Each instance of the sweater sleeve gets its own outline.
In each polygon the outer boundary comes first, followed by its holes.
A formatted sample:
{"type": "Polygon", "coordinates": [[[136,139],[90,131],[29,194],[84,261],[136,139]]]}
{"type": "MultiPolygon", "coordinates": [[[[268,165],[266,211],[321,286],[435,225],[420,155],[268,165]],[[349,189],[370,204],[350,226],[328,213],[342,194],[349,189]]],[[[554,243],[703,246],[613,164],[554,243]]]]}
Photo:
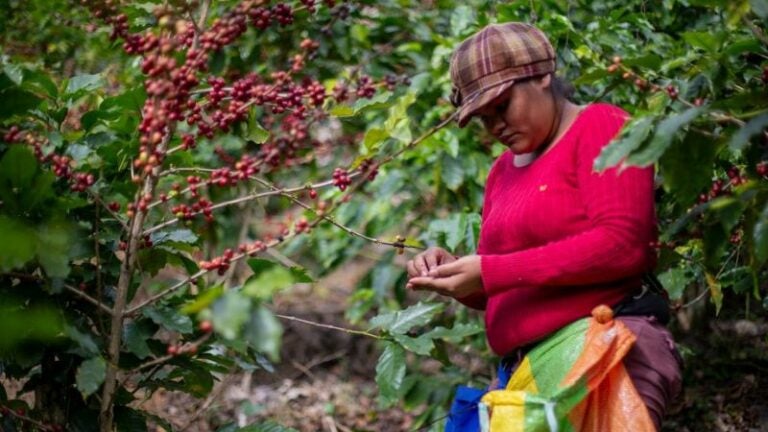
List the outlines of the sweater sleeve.
{"type": "Polygon", "coordinates": [[[482,255],[481,271],[485,293],[489,296],[519,286],[578,285],[608,282],[640,274],[653,266],[655,256],[649,244],[656,236],[656,223],[653,190],[653,167],[620,169],[615,167],[599,173],[593,171],[593,163],[600,152],[619,132],[627,117],[625,112],[616,107],[605,105],[597,107],[581,132],[576,155],[576,174],[578,188],[591,228],[568,237],[536,247],[506,254],[482,255]]]}

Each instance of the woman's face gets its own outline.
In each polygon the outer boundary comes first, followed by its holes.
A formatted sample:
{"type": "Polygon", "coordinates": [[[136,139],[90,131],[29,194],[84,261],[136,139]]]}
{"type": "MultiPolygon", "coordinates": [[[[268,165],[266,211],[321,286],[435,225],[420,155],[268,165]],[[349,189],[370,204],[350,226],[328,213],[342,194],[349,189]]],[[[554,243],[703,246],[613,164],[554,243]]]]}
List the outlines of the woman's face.
{"type": "Polygon", "coordinates": [[[551,83],[551,76],[547,75],[541,78],[536,78],[515,84],[507,91],[475,113],[481,120],[486,129],[500,142],[516,154],[530,153],[538,149],[548,136],[552,127],[555,108],[549,87],[551,83]]]}

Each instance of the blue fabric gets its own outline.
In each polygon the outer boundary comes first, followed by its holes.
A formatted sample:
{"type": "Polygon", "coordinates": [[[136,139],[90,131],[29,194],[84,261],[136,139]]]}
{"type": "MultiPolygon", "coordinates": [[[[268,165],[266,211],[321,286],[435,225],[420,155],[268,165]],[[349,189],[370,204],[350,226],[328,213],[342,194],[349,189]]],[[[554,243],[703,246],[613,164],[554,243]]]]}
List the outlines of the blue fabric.
{"type": "MultiPolygon", "coordinates": [[[[444,432],[479,432],[480,428],[478,410],[478,404],[488,390],[483,390],[460,385],[457,389],[448,417],[444,432]]],[[[501,389],[505,388],[519,361],[512,362],[505,358],[499,364],[497,372],[498,382],[496,389],[501,389]]]]}

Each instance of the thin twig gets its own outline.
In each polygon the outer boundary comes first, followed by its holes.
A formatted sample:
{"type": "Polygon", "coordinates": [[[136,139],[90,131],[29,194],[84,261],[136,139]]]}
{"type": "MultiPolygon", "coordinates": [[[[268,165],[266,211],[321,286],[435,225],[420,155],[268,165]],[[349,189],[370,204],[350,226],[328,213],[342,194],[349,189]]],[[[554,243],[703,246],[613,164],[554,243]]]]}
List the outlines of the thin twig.
{"type": "Polygon", "coordinates": [[[96,299],[76,288],[70,285],[65,284],[64,287],[67,290],[98,307],[101,310],[111,315],[113,314],[112,309],[108,306],[102,303],[96,299]]]}
{"type": "Polygon", "coordinates": [[[286,320],[299,322],[317,327],[335,330],[350,334],[360,335],[380,340],[386,340],[386,338],[381,336],[370,333],[365,331],[357,330],[326,324],[319,323],[315,322],[292,316],[285,315],[279,314],[275,314],[275,316],[286,320]]]}

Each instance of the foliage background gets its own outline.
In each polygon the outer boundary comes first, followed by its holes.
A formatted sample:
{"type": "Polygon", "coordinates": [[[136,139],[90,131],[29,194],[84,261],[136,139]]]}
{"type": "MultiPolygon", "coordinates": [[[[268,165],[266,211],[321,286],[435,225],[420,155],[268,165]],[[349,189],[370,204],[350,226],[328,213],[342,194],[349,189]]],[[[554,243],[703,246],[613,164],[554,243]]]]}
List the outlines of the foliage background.
{"type": "MultiPolygon", "coordinates": [[[[233,45],[217,52],[208,62],[211,74],[262,73],[284,68],[304,37],[320,42],[319,50],[303,71],[331,90],[338,81],[354,81],[362,72],[381,82],[388,74],[410,79],[357,105],[327,103],[329,117],[311,129],[312,137],[332,136],[322,153],[312,150],[311,163],[266,175],[271,183],[287,188],[330,179],[335,167],[356,167],[363,158],[394,154],[452,114],[447,66],[452,47],[489,22],[532,21],[549,35],[559,55],[558,71],[576,85],[576,102],[608,101],[630,112],[634,121],[596,163],[598,167],[621,163],[657,166],[657,206],[661,236],[658,273],[678,309],[673,326],[688,360],[687,381],[729,382],[717,365],[739,365],[753,371],[764,370],[768,243],[768,183],[763,170],[768,159],[768,71],[767,3],[763,1],[667,0],[651,5],[642,1],[422,2],[402,0],[349,2],[297,13],[297,23],[271,32],[249,31],[233,45]],[[747,339],[728,339],[734,322],[745,323],[747,339]],[[702,337],[714,328],[717,341],[702,337]],[[349,17],[337,15],[343,5],[349,17]]],[[[110,29],[79,4],[63,0],[0,1],[0,42],[2,49],[0,132],[19,125],[48,139],[45,149],[72,156],[79,170],[97,177],[90,194],[73,192],[18,144],[0,143],[0,289],[2,293],[0,360],[5,377],[24,379],[38,406],[0,394],[3,405],[49,423],[64,423],[73,430],[92,430],[107,341],[104,317],[65,287],[84,284],[110,305],[119,271],[120,224],[95,202],[95,196],[124,205],[134,199],[129,166],[138,149],[137,125],[144,96],[140,63],[109,39],[110,29]],[[67,400],[67,413],[55,413],[45,402],[67,400]],[[95,256],[103,260],[101,273],[92,263],[95,256]],[[56,394],[54,383],[65,384],[63,394],[56,394]]],[[[269,367],[270,361],[280,364],[281,321],[271,301],[274,295],[290,296],[295,283],[324,277],[353,262],[368,261],[370,270],[346,301],[345,327],[356,326],[377,337],[382,354],[375,372],[382,408],[396,404],[415,414],[414,427],[439,428],[455,384],[488,384],[489,368],[477,368],[468,358],[493,360],[484,344],[478,315],[432,296],[425,298],[404,291],[403,258],[395,248],[378,245],[326,223],[283,244],[265,260],[236,265],[227,275],[199,278],[197,289],[185,289],[144,312],[125,326],[122,367],[127,370],[164,355],[168,343],[199,340],[195,323],[211,320],[216,333],[202,344],[199,356],[172,358],[157,376],[138,374],[131,383],[147,393],[166,387],[205,398],[216,380],[233,370],[269,367]]],[[[504,150],[475,125],[466,128],[444,127],[379,168],[377,179],[356,190],[334,215],[337,222],[367,236],[392,242],[401,234],[410,246],[442,245],[458,255],[475,252],[484,179],[493,160],[504,150]]],[[[243,241],[273,235],[299,218],[300,210],[289,200],[276,197],[225,209],[213,224],[159,231],[139,261],[144,264],[131,292],[153,293],[198,270],[198,264],[243,241]]],[[[215,168],[223,165],[214,147],[236,155],[256,152],[263,144],[258,126],[244,127],[200,145],[195,152],[170,160],[173,164],[215,168]]],[[[709,399],[690,397],[668,427],[713,428],[722,414],[709,399]]],[[[157,25],[156,2],[123,2],[134,31],[157,25]]],[[[116,413],[118,424],[136,425],[145,420],[132,398],[123,393],[116,413]]],[[[253,191],[251,185],[212,195],[218,202],[253,191]]],[[[212,1],[211,18],[232,10],[238,2],[212,1]]],[[[338,199],[342,192],[326,187],[320,199],[338,199]]],[[[760,417],[741,406],[744,426],[760,417]]]]}

